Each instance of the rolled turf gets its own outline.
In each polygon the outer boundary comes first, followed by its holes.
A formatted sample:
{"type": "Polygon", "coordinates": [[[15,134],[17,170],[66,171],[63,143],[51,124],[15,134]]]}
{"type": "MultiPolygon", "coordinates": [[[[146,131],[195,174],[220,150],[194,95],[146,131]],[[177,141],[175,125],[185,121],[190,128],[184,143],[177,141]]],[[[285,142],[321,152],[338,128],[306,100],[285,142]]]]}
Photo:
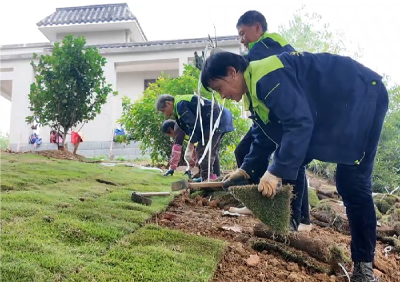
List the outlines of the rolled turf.
{"type": "Polygon", "coordinates": [[[246,207],[252,211],[255,216],[259,219],[273,232],[280,234],[285,234],[289,233],[289,225],[291,213],[290,202],[293,196],[292,191],[292,186],[288,185],[283,186],[276,194],[273,198],[264,197],[258,190],[257,185],[245,185],[243,186],[234,186],[230,187],[230,191],[235,198],[243,203],[246,207]]]}

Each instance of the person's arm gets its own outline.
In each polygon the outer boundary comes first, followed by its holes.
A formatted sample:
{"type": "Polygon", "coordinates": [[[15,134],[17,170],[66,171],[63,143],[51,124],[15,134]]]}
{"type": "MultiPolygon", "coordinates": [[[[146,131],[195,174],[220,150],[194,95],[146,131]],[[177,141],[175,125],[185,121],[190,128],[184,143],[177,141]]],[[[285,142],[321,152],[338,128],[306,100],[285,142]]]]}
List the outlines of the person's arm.
{"type": "Polygon", "coordinates": [[[282,125],[283,129],[283,134],[281,142],[274,154],[274,160],[273,164],[269,166],[268,171],[272,174],[281,178],[292,180],[296,179],[298,170],[304,160],[307,153],[314,126],[312,115],[310,111],[308,101],[296,78],[295,72],[286,68],[281,68],[270,73],[261,78],[257,83],[257,95],[259,99],[263,101],[273,114],[278,118],[282,125]]]}
{"type": "Polygon", "coordinates": [[[182,145],[174,144],[172,147],[171,157],[170,161],[170,165],[169,169],[172,170],[176,170],[176,167],[177,169],[181,157],[182,149],[182,145]]]}
{"type": "Polygon", "coordinates": [[[251,130],[253,141],[246,156],[245,156],[242,164],[240,168],[246,171],[252,180],[257,182],[260,180],[254,178],[254,174],[260,174],[257,172],[261,172],[261,174],[264,172],[262,167],[259,166],[263,165],[267,165],[265,166],[268,167],[270,155],[276,150],[277,145],[266,136],[259,126],[253,125],[251,130]]]}

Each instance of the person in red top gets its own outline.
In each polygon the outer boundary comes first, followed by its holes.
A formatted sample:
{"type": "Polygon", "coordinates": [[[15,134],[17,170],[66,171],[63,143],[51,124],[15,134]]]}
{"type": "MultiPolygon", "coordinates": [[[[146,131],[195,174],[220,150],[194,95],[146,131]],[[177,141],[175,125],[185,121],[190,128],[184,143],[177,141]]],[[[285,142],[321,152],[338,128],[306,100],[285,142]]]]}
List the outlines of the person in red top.
{"type": "MultiPolygon", "coordinates": [[[[178,125],[174,120],[168,119],[162,123],[161,129],[163,133],[168,135],[174,139],[174,143],[172,149],[170,160],[170,165],[168,171],[163,176],[173,175],[175,170],[178,166],[180,159],[181,159],[182,147],[184,141],[188,141],[188,136],[182,131],[178,125]]],[[[185,154],[184,158],[188,165],[188,167],[185,173],[191,178],[192,176],[192,171],[196,164],[196,160],[195,145],[191,143],[189,143],[187,148],[185,154]]]]}

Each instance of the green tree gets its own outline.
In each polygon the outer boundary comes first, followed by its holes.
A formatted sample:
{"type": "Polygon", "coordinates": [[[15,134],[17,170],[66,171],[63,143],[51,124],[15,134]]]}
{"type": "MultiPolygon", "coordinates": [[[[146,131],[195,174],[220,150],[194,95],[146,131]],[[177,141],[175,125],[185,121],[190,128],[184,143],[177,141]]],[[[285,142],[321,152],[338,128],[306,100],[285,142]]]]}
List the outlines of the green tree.
{"type": "Polygon", "coordinates": [[[8,148],[9,142],[9,134],[3,134],[0,130],[0,149],[4,150],[8,148]]]}
{"type": "MultiPolygon", "coordinates": [[[[155,103],[158,96],[166,93],[174,96],[185,94],[191,94],[197,92],[199,75],[199,70],[192,65],[186,65],[183,74],[176,78],[168,77],[163,74],[145,90],[142,97],[138,100],[132,103],[129,98],[123,97],[123,114],[119,121],[126,131],[134,140],[141,141],[141,149],[143,153],[150,148],[150,156],[153,163],[163,162],[168,161],[171,151],[171,140],[161,132],[161,124],[165,119],[163,115],[155,110],[155,103]]],[[[234,162],[233,154],[234,146],[231,144],[237,144],[248,129],[249,125],[248,121],[241,117],[241,109],[240,105],[227,99],[224,106],[231,111],[234,121],[235,131],[225,135],[222,143],[220,152],[221,160],[221,165],[225,167],[232,167],[234,162]]],[[[201,95],[211,100],[211,94],[202,88],[201,95]]],[[[216,100],[220,103],[222,102],[219,95],[215,95],[216,100]]],[[[129,140],[123,139],[119,141],[127,142],[129,140]]]]}
{"type": "Polygon", "coordinates": [[[362,51],[358,45],[356,48],[358,50],[352,50],[348,49],[348,45],[351,41],[346,38],[345,34],[341,31],[332,29],[329,23],[324,22],[321,15],[317,13],[309,13],[304,5],[296,11],[288,25],[281,25],[278,27],[278,31],[296,50],[316,53],[325,52],[344,55],[350,55],[354,58],[358,58],[362,56],[362,51]]]}
{"type": "Polygon", "coordinates": [[[400,185],[400,85],[392,84],[389,77],[385,77],[386,84],[392,86],[388,86],[389,98],[389,109],[384,124],[378,149],[373,176],[373,187],[375,192],[386,192],[385,186],[390,191],[392,191],[400,185]]]}
{"type": "MultiPolygon", "coordinates": [[[[101,107],[107,102],[107,98],[109,94],[117,95],[106,81],[103,72],[103,68],[106,64],[106,59],[98,53],[97,48],[85,46],[86,42],[85,37],[79,37],[75,38],[71,35],[67,35],[62,41],[54,44],[51,54],[44,55],[40,56],[39,61],[36,65],[34,61],[30,62],[36,71],[35,82],[31,84],[29,98],[32,115],[27,117],[26,120],[30,125],[34,121],[43,126],[47,125],[59,132],[63,132],[63,144],[59,144],[62,149],[65,143],[65,137],[70,129],[81,123],[84,124],[93,119],[101,112],[101,107]]],[[[34,60],[38,56],[34,54],[34,60]]]]}

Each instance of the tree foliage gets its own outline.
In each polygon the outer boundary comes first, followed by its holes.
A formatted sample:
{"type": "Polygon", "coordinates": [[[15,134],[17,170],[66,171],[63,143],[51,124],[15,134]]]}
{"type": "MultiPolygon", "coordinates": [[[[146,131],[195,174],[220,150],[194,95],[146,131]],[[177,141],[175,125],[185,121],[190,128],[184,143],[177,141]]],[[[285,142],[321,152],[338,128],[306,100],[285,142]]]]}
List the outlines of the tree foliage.
{"type": "MultiPolygon", "coordinates": [[[[101,107],[107,102],[107,98],[109,94],[117,95],[106,81],[103,72],[103,68],[106,64],[106,59],[98,53],[97,48],[85,46],[86,42],[85,37],[79,37],[75,38],[71,35],[67,35],[62,41],[54,44],[51,54],[41,55],[37,64],[33,60],[31,64],[36,71],[35,82],[31,84],[29,98],[31,115],[25,119],[29,124],[35,121],[41,126],[47,125],[56,130],[63,133],[64,137],[71,128],[94,119],[101,111],[101,107]]],[[[34,54],[34,60],[38,56],[34,54]]]]}
{"type": "Polygon", "coordinates": [[[332,29],[329,23],[324,22],[321,15],[317,13],[309,13],[303,5],[302,8],[298,9],[293,16],[288,25],[282,25],[277,28],[279,32],[297,51],[305,51],[314,53],[327,52],[335,54],[350,55],[354,58],[358,58],[362,56],[362,51],[358,45],[355,51],[348,48],[350,42],[342,31],[332,29]]]}
{"type": "Polygon", "coordinates": [[[8,148],[9,144],[9,134],[3,134],[0,130],[0,149],[4,150],[8,148]]]}
{"type": "MultiPolygon", "coordinates": [[[[199,75],[199,70],[192,65],[186,65],[183,74],[176,78],[168,77],[163,74],[153,83],[146,89],[140,99],[132,103],[130,99],[126,97],[123,98],[123,114],[119,121],[129,135],[134,139],[141,142],[141,149],[143,153],[149,149],[151,158],[153,162],[163,162],[168,161],[171,153],[171,140],[161,132],[161,124],[166,118],[155,110],[155,104],[157,97],[161,94],[169,94],[175,96],[185,94],[191,94],[197,92],[199,75]]],[[[234,102],[226,100],[225,107],[229,109],[233,116],[235,131],[225,135],[221,145],[220,154],[221,165],[226,166],[232,166],[233,150],[232,144],[237,144],[248,129],[249,125],[248,121],[241,117],[241,109],[240,105],[234,102]]],[[[202,88],[201,95],[211,100],[211,94],[202,88]]],[[[220,103],[222,103],[220,96],[215,94],[215,99],[220,103]]]]}
{"type": "MultiPolygon", "coordinates": [[[[400,186],[400,85],[396,85],[388,86],[389,98],[389,109],[385,119],[380,142],[376,159],[373,177],[374,189],[377,192],[386,192],[385,186],[389,191],[393,191],[396,187],[400,186]]],[[[390,78],[386,77],[386,85],[390,84],[390,78]]]]}

